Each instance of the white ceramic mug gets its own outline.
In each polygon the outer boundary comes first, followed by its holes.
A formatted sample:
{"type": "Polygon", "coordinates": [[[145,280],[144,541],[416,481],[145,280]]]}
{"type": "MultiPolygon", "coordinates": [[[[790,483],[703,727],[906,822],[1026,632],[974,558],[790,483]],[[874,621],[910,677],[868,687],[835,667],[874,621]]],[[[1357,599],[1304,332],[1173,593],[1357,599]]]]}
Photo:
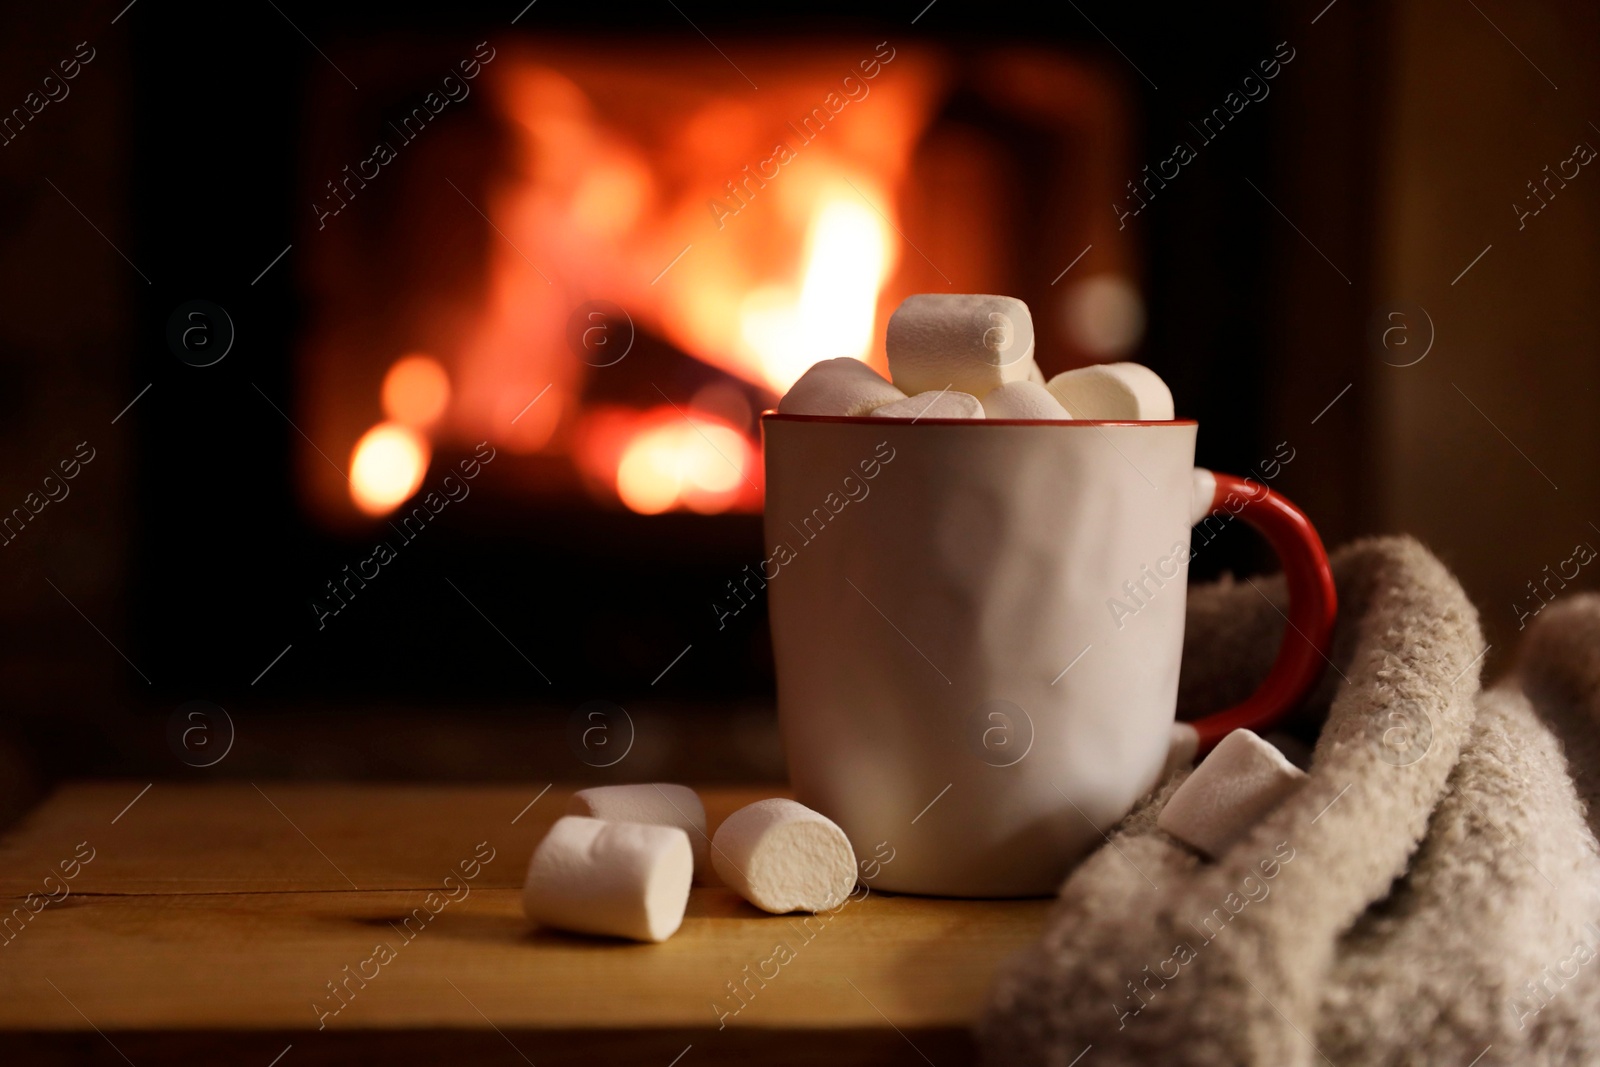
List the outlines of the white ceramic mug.
{"type": "Polygon", "coordinates": [[[764,414],[767,558],[761,567],[769,589],[781,728],[792,786],[799,800],[839,823],[861,856],[887,841],[897,854],[873,885],[891,891],[968,897],[1043,896],[1156,784],[1174,744],[1202,752],[1235,727],[1267,728],[1304,696],[1320,672],[1335,613],[1332,578],[1321,542],[1301,511],[1262,485],[1193,468],[1197,424],[844,418],[764,414]],[[1192,525],[1212,514],[1237,514],[1265,533],[1282,560],[1290,584],[1290,621],[1272,673],[1248,702],[1194,723],[1174,726],[1192,525]]]}

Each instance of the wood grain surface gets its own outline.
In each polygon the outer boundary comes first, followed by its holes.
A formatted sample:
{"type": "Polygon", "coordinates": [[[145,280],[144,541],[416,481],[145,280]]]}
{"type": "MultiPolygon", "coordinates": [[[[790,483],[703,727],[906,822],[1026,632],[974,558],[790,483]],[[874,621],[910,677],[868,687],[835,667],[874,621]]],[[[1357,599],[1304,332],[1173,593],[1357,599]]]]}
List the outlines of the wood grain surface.
{"type": "MultiPolygon", "coordinates": [[[[634,1062],[685,1067],[721,1062],[966,1063],[972,1054],[968,1034],[999,960],[1039,936],[1048,901],[952,901],[873,893],[822,916],[768,916],[721,887],[694,889],[683,928],[665,944],[642,945],[531,928],[521,914],[519,890],[532,847],[565,806],[568,789],[326,785],[94,782],[61,788],[0,842],[0,1043],[30,1063],[267,1063],[288,1045],[281,1067],[381,1058],[391,1062],[634,1062]]],[[[770,791],[704,789],[710,824],[770,791]]]]}

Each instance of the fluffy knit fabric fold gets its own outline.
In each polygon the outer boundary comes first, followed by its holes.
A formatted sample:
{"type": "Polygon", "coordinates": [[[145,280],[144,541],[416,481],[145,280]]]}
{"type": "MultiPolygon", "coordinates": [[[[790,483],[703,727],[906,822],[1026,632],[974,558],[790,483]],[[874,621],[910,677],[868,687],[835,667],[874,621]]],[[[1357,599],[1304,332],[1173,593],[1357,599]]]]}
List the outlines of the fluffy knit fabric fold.
{"type": "MultiPolygon", "coordinates": [[[[1341,610],[1327,671],[1288,729],[1314,746],[1309,783],[1215,862],[1204,861],[1156,829],[1156,815],[1187,770],[1162,783],[1065,882],[1042,941],[1009,961],[998,977],[978,1035],[988,1063],[1068,1065],[1092,1046],[1092,1064],[1299,1065],[1587,1063],[1600,1059],[1600,864],[1588,805],[1600,785],[1600,596],[1575,597],[1545,610],[1530,629],[1513,676],[1487,693],[1477,683],[1484,649],[1475,611],[1447,569],[1413,539],[1387,538],[1354,543],[1333,557],[1341,610]]],[[[1282,578],[1193,588],[1179,713],[1199,714],[1239,700],[1265,672],[1283,631],[1282,578]]]]}

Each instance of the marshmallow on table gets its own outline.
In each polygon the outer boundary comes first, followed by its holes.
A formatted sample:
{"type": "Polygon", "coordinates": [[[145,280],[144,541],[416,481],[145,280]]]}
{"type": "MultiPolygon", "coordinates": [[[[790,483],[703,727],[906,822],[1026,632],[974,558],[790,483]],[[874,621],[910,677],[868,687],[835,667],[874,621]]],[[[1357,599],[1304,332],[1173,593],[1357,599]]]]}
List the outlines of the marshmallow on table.
{"type": "Polygon", "coordinates": [[[784,414],[857,417],[869,415],[874,409],[895,401],[905,399],[906,394],[891,384],[860,360],[849,357],[840,357],[818,362],[808,369],[790,388],[780,401],[777,410],[784,414]]]}
{"type": "Polygon", "coordinates": [[[1174,419],[1174,405],[1170,391],[1161,378],[1148,368],[1136,363],[1114,363],[1085,367],[1059,374],[1048,382],[1048,389],[1074,420],[1148,421],[1165,421],[1174,419]]]}
{"type": "Polygon", "coordinates": [[[1034,334],[1030,313],[1025,303],[1012,297],[984,295],[922,294],[910,296],[900,304],[887,323],[886,344],[893,385],[909,394],[952,388],[980,398],[1005,382],[1028,379],[1033,366],[1034,334]]]}
{"type": "Polygon", "coordinates": [[[651,783],[592,787],[580,790],[569,799],[566,814],[590,817],[611,822],[628,822],[680,827],[687,834],[693,851],[695,880],[704,885],[711,876],[705,809],[697,794],[686,786],[664,783],[651,783]]]}
{"type": "Polygon", "coordinates": [[[878,407],[871,412],[873,417],[916,419],[927,418],[985,418],[984,406],[971,394],[949,390],[941,390],[922,393],[878,407]]]}
{"type": "Polygon", "coordinates": [[[828,818],[790,799],[775,798],[752,803],[729,816],[718,829],[712,843],[712,863],[724,882],[757,907],[773,913],[799,911],[815,912],[839,906],[857,883],[854,852],[844,832],[828,818]]]}
{"type": "Polygon", "coordinates": [[[679,827],[605,821],[581,816],[564,816],[556,822],[532,854],[523,893],[524,912],[532,922],[564,930],[658,942],[670,937],[680,926],[685,912],[693,870],[693,858],[687,834],[679,827]]]}
{"type": "Polygon", "coordinates": [[[1026,380],[1033,382],[1042,386],[1048,385],[1048,381],[1041,368],[1037,365],[1036,361],[1030,360],[1026,380]]]}
{"type": "Polygon", "coordinates": [[[1293,765],[1282,753],[1249,729],[1237,729],[1226,736],[1171,796],[1157,819],[1158,828],[1210,857],[1218,858],[1234,843],[1247,835],[1254,825],[1304,784],[1308,774],[1293,765]]]}
{"type": "Polygon", "coordinates": [[[987,394],[981,402],[985,417],[992,419],[1020,419],[1065,421],[1072,418],[1046,387],[1031,380],[1024,380],[1006,383],[987,394]]]}

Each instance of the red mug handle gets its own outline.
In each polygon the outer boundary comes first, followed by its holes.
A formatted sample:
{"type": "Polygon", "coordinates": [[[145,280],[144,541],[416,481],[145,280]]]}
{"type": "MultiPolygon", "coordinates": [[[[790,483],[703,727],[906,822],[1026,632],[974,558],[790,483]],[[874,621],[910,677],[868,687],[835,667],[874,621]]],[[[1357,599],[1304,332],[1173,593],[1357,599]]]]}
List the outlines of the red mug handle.
{"type": "Polygon", "coordinates": [[[1289,500],[1260,483],[1227,474],[1196,471],[1202,478],[1208,473],[1215,481],[1214,493],[1197,524],[1216,514],[1239,516],[1263,535],[1281,560],[1289,595],[1287,623],[1273,666],[1260,686],[1245,701],[1187,724],[1197,734],[1199,756],[1205,754],[1234,729],[1248,728],[1262,733],[1277,723],[1308,693],[1321,675],[1330,643],[1337,608],[1335,587],[1329,561],[1320,537],[1305,514],[1289,500]]]}

